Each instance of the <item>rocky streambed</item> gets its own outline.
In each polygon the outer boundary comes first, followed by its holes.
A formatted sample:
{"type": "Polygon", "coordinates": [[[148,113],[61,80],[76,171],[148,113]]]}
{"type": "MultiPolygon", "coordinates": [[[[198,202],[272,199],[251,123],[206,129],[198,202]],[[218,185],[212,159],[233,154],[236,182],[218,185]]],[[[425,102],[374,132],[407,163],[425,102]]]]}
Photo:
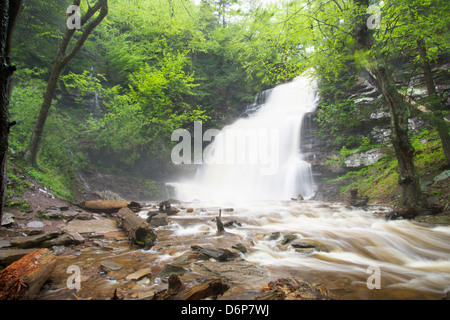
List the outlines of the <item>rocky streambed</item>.
{"type": "Polygon", "coordinates": [[[185,287],[191,288],[214,279],[220,279],[228,288],[223,294],[209,298],[234,300],[254,298],[268,290],[268,284],[282,278],[298,279],[307,282],[310,289],[332,299],[441,299],[450,287],[450,228],[445,225],[433,225],[404,220],[388,221],[379,214],[388,210],[382,207],[351,208],[341,204],[332,204],[314,201],[282,201],[235,204],[205,203],[176,203],[176,208],[165,212],[155,203],[144,203],[136,215],[148,220],[157,234],[157,239],[151,249],[145,250],[132,243],[124,230],[118,226],[114,213],[91,212],[73,207],[53,207],[44,211],[39,218],[34,216],[32,221],[16,219],[14,224],[1,229],[0,263],[4,266],[37,247],[47,247],[56,257],[56,266],[37,299],[153,299],[157,293],[167,289],[170,275],[176,274],[185,287]],[[379,288],[369,288],[374,275],[370,270],[379,270],[379,288]],[[225,230],[222,234],[217,232],[217,219],[220,211],[225,230]]]}

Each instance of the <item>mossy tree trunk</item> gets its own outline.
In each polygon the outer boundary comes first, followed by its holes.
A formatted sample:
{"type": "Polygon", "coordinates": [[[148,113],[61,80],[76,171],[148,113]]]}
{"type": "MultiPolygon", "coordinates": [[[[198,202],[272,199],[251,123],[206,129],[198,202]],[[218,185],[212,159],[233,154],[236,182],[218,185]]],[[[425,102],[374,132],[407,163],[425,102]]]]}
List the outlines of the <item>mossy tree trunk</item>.
{"type": "Polygon", "coordinates": [[[0,3],[0,221],[1,221],[3,209],[7,198],[7,163],[8,141],[9,134],[12,124],[9,120],[9,107],[11,96],[13,78],[13,74],[16,68],[12,65],[11,52],[11,44],[12,36],[16,21],[22,7],[22,0],[2,0],[0,3]]]}

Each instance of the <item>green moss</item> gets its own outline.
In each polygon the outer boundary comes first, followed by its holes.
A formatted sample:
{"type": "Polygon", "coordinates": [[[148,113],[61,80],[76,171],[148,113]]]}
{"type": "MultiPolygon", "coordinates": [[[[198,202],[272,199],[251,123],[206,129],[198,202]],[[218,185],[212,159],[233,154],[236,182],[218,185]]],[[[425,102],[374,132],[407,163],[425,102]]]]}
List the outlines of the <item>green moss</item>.
{"type": "MultiPolygon", "coordinates": [[[[399,174],[397,161],[392,150],[387,149],[386,156],[378,162],[357,171],[352,171],[335,179],[329,180],[328,183],[341,183],[340,193],[345,193],[352,189],[358,189],[360,195],[365,195],[374,200],[389,200],[395,203],[398,199],[400,193],[400,189],[398,185],[399,174]]],[[[438,172],[440,167],[445,164],[445,156],[442,149],[441,142],[436,132],[425,130],[419,134],[412,138],[412,143],[416,151],[414,160],[419,177],[429,173],[438,172]]],[[[341,150],[340,161],[345,154],[356,152],[363,152],[369,150],[370,144],[367,143],[356,150],[341,150]]]]}
{"type": "Polygon", "coordinates": [[[151,197],[157,199],[163,197],[165,194],[165,189],[163,184],[154,180],[146,179],[141,179],[137,182],[144,184],[147,189],[151,197]]]}

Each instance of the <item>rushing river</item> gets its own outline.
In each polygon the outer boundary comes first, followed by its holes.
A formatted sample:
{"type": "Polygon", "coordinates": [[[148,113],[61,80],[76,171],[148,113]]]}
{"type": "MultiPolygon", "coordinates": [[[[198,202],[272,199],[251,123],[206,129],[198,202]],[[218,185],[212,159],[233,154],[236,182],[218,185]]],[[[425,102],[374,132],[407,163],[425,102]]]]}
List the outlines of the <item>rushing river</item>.
{"type": "MultiPolygon", "coordinates": [[[[70,252],[58,257],[57,268],[52,276],[52,285],[41,293],[40,299],[71,299],[75,297],[83,299],[110,299],[115,288],[125,299],[137,299],[142,291],[161,290],[168,287],[159,273],[165,264],[181,266],[190,272],[181,276],[183,281],[222,276],[227,276],[228,269],[234,265],[240,268],[239,262],[227,262],[205,261],[222,270],[213,276],[196,267],[199,261],[184,259],[194,245],[210,248],[229,248],[241,242],[246,248],[247,253],[239,253],[242,261],[257,268],[243,277],[233,275],[225,280],[232,288],[218,299],[248,299],[260,293],[260,287],[277,278],[292,276],[326,288],[334,299],[441,299],[450,288],[450,226],[432,226],[405,220],[387,221],[373,213],[385,209],[381,207],[372,207],[367,210],[349,208],[343,205],[311,201],[266,201],[242,203],[183,203],[179,213],[169,217],[169,225],[156,228],[158,239],[154,247],[147,251],[131,247],[124,237],[113,238],[106,232],[98,239],[105,247],[82,245],[70,252]],[[81,290],[75,291],[66,287],[68,276],[67,268],[72,265],[80,266],[82,277],[81,290]],[[144,268],[151,268],[152,275],[138,282],[129,280],[125,276],[144,268]],[[218,235],[214,221],[222,208],[222,223],[233,222],[232,226],[226,228],[226,233],[218,235]],[[103,272],[99,265],[104,260],[112,261],[122,266],[119,271],[103,272]],[[295,247],[296,243],[314,244],[301,249],[295,247]],[[187,212],[186,208],[194,208],[193,212],[187,212]]],[[[146,218],[147,208],[139,214],[146,218]]],[[[119,232],[112,228],[109,233],[119,232]]],[[[242,269],[243,274],[249,269],[242,269]]]]}
{"type": "Polygon", "coordinates": [[[206,208],[192,213],[182,213],[171,217],[170,239],[178,239],[181,249],[194,244],[202,246],[225,247],[240,242],[247,246],[248,251],[244,256],[245,260],[267,269],[275,277],[290,274],[319,282],[335,288],[338,296],[351,299],[370,298],[378,299],[413,298],[441,298],[450,287],[450,227],[440,226],[429,226],[406,220],[389,221],[374,214],[385,209],[381,207],[373,207],[369,210],[349,208],[340,204],[330,204],[313,201],[287,201],[271,202],[227,203],[202,203],[200,208],[206,208]],[[233,207],[233,212],[222,211],[222,219],[224,223],[234,221],[233,227],[227,229],[228,235],[216,235],[215,221],[219,208],[233,207]],[[368,289],[367,282],[374,284],[375,270],[379,271],[379,288],[368,289]],[[313,248],[296,250],[293,246],[296,242],[314,244],[313,248]],[[287,235],[294,239],[289,241],[287,235]]]}

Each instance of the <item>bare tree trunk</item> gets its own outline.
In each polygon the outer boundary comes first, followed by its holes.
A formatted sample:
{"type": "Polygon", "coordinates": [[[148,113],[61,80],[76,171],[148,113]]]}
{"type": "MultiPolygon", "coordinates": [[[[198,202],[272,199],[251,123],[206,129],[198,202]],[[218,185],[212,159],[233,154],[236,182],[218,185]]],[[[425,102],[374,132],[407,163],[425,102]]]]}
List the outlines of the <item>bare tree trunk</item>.
{"type": "Polygon", "coordinates": [[[3,209],[7,198],[7,162],[8,142],[9,132],[12,125],[9,120],[9,107],[12,88],[14,67],[11,60],[11,44],[12,36],[16,21],[22,7],[22,0],[6,0],[0,2],[0,221],[1,221],[3,209]]]}
{"type": "Polygon", "coordinates": [[[51,105],[54,92],[56,88],[57,84],[61,71],[61,66],[55,63],[54,67],[47,85],[42,106],[41,107],[38,118],[33,131],[30,142],[25,154],[25,158],[28,162],[34,166],[36,166],[36,162],[39,145],[42,134],[44,127],[51,105]]]}
{"type": "MultiPolygon", "coordinates": [[[[65,66],[69,63],[82,47],[89,36],[92,32],[101,22],[106,16],[108,12],[108,5],[107,0],[98,0],[94,6],[89,8],[85,15],[81,19],[82,34],[73,47],[68,53],[66,53],[68,46],[76,30],[67,28],[65,33],[59,45],[52,72],[49,79],[38,119],[33,130],[29,144],[25,153],[25,160],[34,166],[37,166],[37,156],[44,126],[49,113],[54,93],[59,77],[65,66]],[[93,15],[99,12],[98,16],[90,21],[93,15]]],[[[74,0],[74,5],[79,6],[81,1],[82,0],[74,0]]]]}

